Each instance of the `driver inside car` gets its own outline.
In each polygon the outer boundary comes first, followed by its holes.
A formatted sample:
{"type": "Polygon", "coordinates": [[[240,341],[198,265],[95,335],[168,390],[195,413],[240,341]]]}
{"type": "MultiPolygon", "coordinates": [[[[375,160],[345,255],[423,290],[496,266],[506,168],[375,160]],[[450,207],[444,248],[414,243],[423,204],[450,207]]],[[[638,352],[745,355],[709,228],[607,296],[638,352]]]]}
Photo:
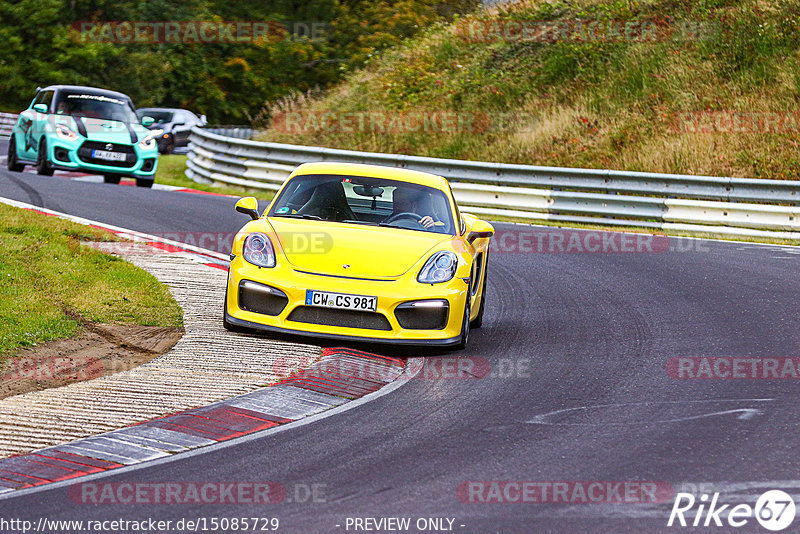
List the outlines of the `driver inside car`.
{"type": "Polygon", "coordinates": [[[424,228],[429,229],[433,227],[437,221],[429,196],[426,193],[409,188],[396,188],[393,194],[393,213],[391,217],[401,213],[410,213],[415,214],[421,217],[419,222],[424,228]]]}

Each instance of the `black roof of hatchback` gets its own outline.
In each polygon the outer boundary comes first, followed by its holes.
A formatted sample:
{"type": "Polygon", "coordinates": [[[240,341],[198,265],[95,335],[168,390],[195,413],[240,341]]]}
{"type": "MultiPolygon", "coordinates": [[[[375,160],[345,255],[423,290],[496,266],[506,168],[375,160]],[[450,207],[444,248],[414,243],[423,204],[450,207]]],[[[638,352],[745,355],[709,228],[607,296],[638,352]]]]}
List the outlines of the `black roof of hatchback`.
{"type": "Polygon", "coordinates": [[[51,85],[39,90],[52,90],[56,91],[60,90],[79,91],[87,94],[102,95],[130,101],[131,100],[129,96],[123,93],[115,91],[99,88],[87,86],[67,85],[51,85]]]}

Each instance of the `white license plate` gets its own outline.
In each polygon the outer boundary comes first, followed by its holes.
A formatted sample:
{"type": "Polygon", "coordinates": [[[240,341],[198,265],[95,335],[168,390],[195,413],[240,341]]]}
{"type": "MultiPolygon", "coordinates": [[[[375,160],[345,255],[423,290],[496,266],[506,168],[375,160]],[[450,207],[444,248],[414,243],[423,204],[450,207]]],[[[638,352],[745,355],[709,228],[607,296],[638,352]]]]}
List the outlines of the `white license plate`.
{"type": "Polygon", "coordinates": [[[305,304],[310,306],[367,311],[376,311],[377,307],[377,297],[347,294],[342,294],[311,290],[307,290],[305,304]]]}
{"type": "Polygon", "coordinates": [[[111,161],[126,161],[126,153],[121,153],[113,152],[98,150],[92,150],[92,157],[97,159],[101,159],[111,161]]]}

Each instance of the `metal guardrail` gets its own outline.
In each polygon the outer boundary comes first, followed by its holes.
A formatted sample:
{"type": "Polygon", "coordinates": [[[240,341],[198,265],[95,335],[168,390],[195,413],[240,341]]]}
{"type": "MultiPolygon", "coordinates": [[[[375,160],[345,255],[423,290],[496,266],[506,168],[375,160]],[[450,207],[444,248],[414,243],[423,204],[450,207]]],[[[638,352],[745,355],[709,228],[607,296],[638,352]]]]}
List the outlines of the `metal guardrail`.
{"type": "Polygon", "coordinates": [[[768,180],[549,167],[443,159],[261,142],[230,138],[195,128],[192,133],[186,175],[199,181],[224,183],[275,192],[298,164],[314,161],[339,161],[394,166],[438,174],[450,181],[456,199],[464,210],[480,215],[513,217],[525,220],[645,227],[667,231],[678,230],[732,235],[800,239],[800,181],[768,180]]]}
{"type": "Polygon", "coordinates": [[[12,128],[16,123],[18,119],[18,114],[14,114],[4,113],[0,112],[0,137],[10,136],[12,128]]]}
{"type": "Polygon", "coordinates": [[[242,139],[252,139],[252,138],[256,131],[252,128],[248,126],[230,125],[211,125],[203,127],[204,130],[218,135],[242,139]]]}

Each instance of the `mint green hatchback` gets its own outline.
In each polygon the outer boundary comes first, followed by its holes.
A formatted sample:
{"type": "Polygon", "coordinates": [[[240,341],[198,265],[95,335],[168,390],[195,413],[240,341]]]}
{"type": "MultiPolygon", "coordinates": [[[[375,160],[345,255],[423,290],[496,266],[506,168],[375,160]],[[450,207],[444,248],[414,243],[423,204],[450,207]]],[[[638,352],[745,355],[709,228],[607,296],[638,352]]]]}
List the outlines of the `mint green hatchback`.
{"type": "Polygon", "coordinates": [[[55,169],[103,175],[105,183],[118,183],[122,177],[133,177],[139,187],[152,187],[157,166],[158,151],[156,140],[161,131],[147,129],[154,121],[149,117],[138,119],[131,98],[121,93],[92,87],[61,85],[39,89],[29,108],[20,114],[9,141],[7,164],[9,170],[18,172],[23,170],[26,164],[35,165],[39,175],[52,176],[55,169]]]}

